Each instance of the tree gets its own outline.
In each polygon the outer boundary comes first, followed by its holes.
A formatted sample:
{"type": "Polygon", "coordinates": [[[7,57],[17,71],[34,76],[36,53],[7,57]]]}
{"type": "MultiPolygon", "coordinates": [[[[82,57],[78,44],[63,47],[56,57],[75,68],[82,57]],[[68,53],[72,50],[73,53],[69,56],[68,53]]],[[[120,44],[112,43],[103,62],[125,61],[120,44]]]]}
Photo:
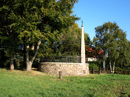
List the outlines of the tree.
{"type": "Polygon", "coordinates": [[[116,39],[117,38],[112,35],[110,35],[109,40],[108,47],[107,45],[108,49],[108,56],[110,68],[111,72],[112,72],[111,64],[112,60],[114,62],[113,67],[113,72],[114,74],[115,62],[116,60],[119,56],[119,52],[117,52],[118,45],[116,39]]]}
{"type": "Polygon", "coordinates": [[[97,49],[95,48],[97,47],[90,46],[88,45],[85,47],[86,51],[86,55],[87,57],[91,57],[99,59],[102,59],[103,55],[103,51],[100,49],[101,50],[97,49]]]}
{"type": "MultiPolygon", "coordinates": [[[[77,23],[76,23],[74,24],[73,25],[69,27],[69,29],[64,30],[60,37],[60,46],[61,54],[65,56],[75,56],[80,55],[81,51],[81,27],[80,29],[77,23]]],[[[87,33],[85,33],[84,37],[85,35],[85,40],[86,44],[89,43],[90,43],[90,39],[87,33]]]]}
{"type": "Polygon", "coordinates": [[[121,31],[120,34],[120,39],[118,41],[119,46],[118,47],[117,51],[119,52],[119,56],[117,60],[118,66],[119,67],[123,68],[128,67],[130,66],[130,59],[129,61],[130,57],[129,54],[130,56],[130,50],[129,45],[130,47],[130,43],[126,38],[126,34],[121,31]]]}
{"type": "Polygon", "coordinates": [[[95,43],[97,48],[101,48],[102,49],[104,53],[103,54],[103,68],[105,68],[105,57],[107,53],[110,61],[110,69],[111,67],[111,63],[112,59],[116,59],[114,61],[118,58],[118,53],[116,51],[118,44],[117,46],[117,41],[116,39],[118,38],[117,34],[119,30],[119,25],[118,27],[116,23],[107,22],[109,23],[105,23],[101,26],[99,26],[95,28],[96,32],[96,37],[94,41],[97,43],[95,43]],[[112,54],[114,53],[115,55],[113,56],[112,54]]]}
{"type": "Polygon", "coordinates": [[[10,69],[13,70],[14,68],[14,63],[13,65],[14,57],[15,53],[16,53],[19,46],[18,47],[19,41],[20,40],[16,37],[18,36],[17,29],[19,28],[13,27],[12,28],[12,24],[16,21],[14,20],[12,20],[10,16],[12,15],[10,14],[13,14],[14,9],[15,11],[14,3],[15,5],[15,1],[11,0],[10,1],[6,0],[2,0],[4,1],[1,1],[0,6],[0,21],[1,19],[0,24],[0,39],[2,47],[7,57],[8,55],[10,58],[10,69]]]}
{"type": "Polygon", "coordinates": [[[108,40],[107,33],[108,33],[107,29],[104,29],[107,27],[105,27],[107,23],[101,26],[99,26],[95,28],[96,34],[96,36],[93,40],[95,45],[97,49],[102,49],[103,51],[103,67],[105,71],[105,58],[107,50],[106,44],[108,40]]]}
{"type": "MultiPolygon", "coordinates": [[[[13,31],[16,36],[16,39],[18,39],[22,47],[23,50],[24,48],[25,57],[26,61],[27,71],[31,71],[31,68],[35,58],[38,52],[41,41],[51,42],[51,38],[46,36],[50,35],[49,34],[53,35],[54,37],[56,36],[52,34],[59,33],[61,33],[61,31],[71,25],[78,19],[76,16],[72,16],[72,9],[77,0],[57,0],[59,1],[53,0],[20,0],[22,1],[17,0],[8,2],[8,0],[4,0],[4,1],[3,5],[1,5],[3,9],[5,6],[5,5],[9,6],[8,8],[4,8],[8,10],[11,9],[11,11],[6,13],[7,15],[5,22],[9,22],[7,21],[10,20],[9,27],[11,28],[10,32],[12,33],[12,31],[13,31]],[[10,7],[11,5],[13,7],[10,7]],[[16,31],[14,31],[12,29],[13,29],[16,31]],[[10,6],[9,5],[10,3],[10,6]]],[[[15,40],[12,40],[11,43],[14,43],[15,40]]],[[[1,16],[2,18],[5,16],[1,16]]],[[[14,46],[9,46],[12,47],[14,46]]],[[[9,50],[11,49],[10,47],[9,50]]],[[[4,29],[3,27],[2,29],[4,29]]]]}
{"type": "MultiPolygon", "coordinates": [[[[80,48],[81,42],[80,44],[81,36],[81,29],[79,28],[77,23],[75,23],[75,24],[71,26],[67,29],[64,30],[60,37],[60,43],[61,43],[60,47],[62,55],[69,56],[76,56],[80,54],[80,48]]],[[[86,35],[85,33],[85,37],[88,37],[87,33],[86,35]]]]}
{"type": "MultiPolygon", "coordinates": [[[[47,40],[48,42],[45,41],[44,43],[44,47],[42,43],[41,47],[42,45],[41,49],[40,47],[39,57],[48,57],[63,56],[76,56],[80,54],[81,52],[80,53],[81,41],[81,30],[78,25],[77,23],[73,24],[67,28],[63,29],[59,35],[58,33],[52,34],[48,34],[47,38],[48,36],[50,39],[48,40],[47,40]],[[51,39],[52,41],[49,41],[51,39]]],[[[89,37],[87,33],[85,33],[85,41],[86,43],[90,43],[90,41],[89,37]]]]}
{"type": "MultiPolygon", "coordinates": [[[[120,60],[118,59],[122,60],[123,64],[124,62],[125,61],[121,59],[121,55],[122,55],[126,54],[125,55],[123,59],[126,59],[128,56],[127,57],[128,53],[127,54],[123,53],[127,50],[123,48],[127,48],[128,45],[127,42],[128,44],[126,37],[126,35],[124,31],[118,28],[119,29],[112,28],[115,30],[110,31],[112,32],[108,34],[111,34],[109,38],[108,51],[108,60],[109,58],[110,70],[111,68],[111,63],[113,60],[113,72],[114,74],[115,64],[120,60]],[[127,45],[125,45],[126,43],[127,45]]],[[[128,62],[127,60],[126,62],[128,62]]]]}

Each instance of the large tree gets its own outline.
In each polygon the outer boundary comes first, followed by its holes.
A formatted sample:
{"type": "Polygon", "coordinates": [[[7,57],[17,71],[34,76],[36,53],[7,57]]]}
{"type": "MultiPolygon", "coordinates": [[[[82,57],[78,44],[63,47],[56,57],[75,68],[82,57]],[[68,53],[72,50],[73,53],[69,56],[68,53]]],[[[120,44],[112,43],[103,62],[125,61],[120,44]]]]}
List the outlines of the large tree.
{"type": "Polygon", "coordinates": [[[17,21],[15,19],[11,19],[11,13],[12,15],[15,10],[15,3],[17,3],[13,0],[2,0],[0,4],[0,37],[1,47],[5,53],[7,57],[10,57],[10,69],[13,70],[14,68],[14,63],[13,65],[14,57],[15,55],[18,50],[19,45],[17,44],[19,44],[18,33],[17,34],[18,27],[15,27],[11,25],[13,24],[17,21]]]}
{"type": "MultiPolygon", "coordinates": [[[[11,9],[10,13],[5,13],[8,15],[7,18],[6,22],[8,22],[8,18],[10,21],[14,21],[9,24],[10,29],[11,28],[14,28],[14,35],[18,33],[18,38],[16,35],[16,39],[20,39],[20,43],[22,44],[22,49],[24,49],[27,71],[31,71],[31,68],[35,58],[38,52],[39,47],[41,43],[41,42],[46,41],[46,43],[52,41],[56,34],[61,33],[64,28],[66,28],[74,23],[78,18],[74,16],[72,16],[72,9],[74,5],[77,0],[19,0],[11,0],[9,4],[8,0],[4,0],[4,2],[8,2],[7,5],[12,4],[13,8],[12,7],[8,7],[8,11],[9,10],[11,9]],[[52,35],[54,37],[48,37],[48,35],[52,35]]],[[[1,5],[4,9],[5,6],[5,3],[1,3],[3,4],[1,5]]],[[[11,43],[14,43],[13,39],[11,43]]],[[[4,18],[4,16],[0,16],[3,18],[4,18]]],[[[12,30],[10,30],[11,32],[12,34],[12,30]]],[[[3,27],[2,28],[3,30],[3,27]]]]}
{"type": "MultiPolygon", "coordinates": [[[[120,46],[120,41],[122,38],[126,39],[125,34],[126,33],[122,31],[116,23],[106,22],[108,23],[105,23],[101,26],[99,26],[95,28],[96,32],[96,36],[95,41],[96,47],[101,48],[103,50],[104,54],[104,56],[107,56],[109,60],[110,68],[111,70],[111,63],[112,61],[114,65],[113,66],[113,70],[114,72],[115,63],[119,56],[119,54],[118,49],[119,49],[121,45],[120,46]]],[[[103,68],[105,68],[105,58],[103,58],[103,68]]]]}

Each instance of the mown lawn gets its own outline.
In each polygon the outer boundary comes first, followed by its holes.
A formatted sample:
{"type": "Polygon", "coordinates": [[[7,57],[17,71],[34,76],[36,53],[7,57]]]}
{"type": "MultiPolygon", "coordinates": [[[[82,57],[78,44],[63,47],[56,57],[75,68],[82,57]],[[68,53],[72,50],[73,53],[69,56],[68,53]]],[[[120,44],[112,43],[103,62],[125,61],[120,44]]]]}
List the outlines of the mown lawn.
{"type": "Polygon", "coordinates": [[[130,97],[130,75],[109,74],[91,75],[91,74],[88,76],[79,76],[63,77],[63,79],[62,80],[58,79],[58,76],[51,75],[43,73],[36,71],[29,72],[23,71],[19,71],[17,70],[11,71],[3,69],[0,69],[0,97],[130,97]]]}

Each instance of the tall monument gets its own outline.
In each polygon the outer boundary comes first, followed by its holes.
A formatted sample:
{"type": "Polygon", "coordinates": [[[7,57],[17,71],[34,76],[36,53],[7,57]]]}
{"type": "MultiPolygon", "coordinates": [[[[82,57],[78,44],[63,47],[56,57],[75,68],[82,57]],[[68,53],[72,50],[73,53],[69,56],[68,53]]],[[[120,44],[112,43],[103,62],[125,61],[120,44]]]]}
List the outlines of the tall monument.
{"type": "MultiPolygon", "coordinates": [[[[82,65],[85,65],[85,43],[84,34],[83,21],[82,22],[82,27],[81,40],[81,61],[82,65]]],[[[84,68],[83,69],[84,71],[84,68]]]]}

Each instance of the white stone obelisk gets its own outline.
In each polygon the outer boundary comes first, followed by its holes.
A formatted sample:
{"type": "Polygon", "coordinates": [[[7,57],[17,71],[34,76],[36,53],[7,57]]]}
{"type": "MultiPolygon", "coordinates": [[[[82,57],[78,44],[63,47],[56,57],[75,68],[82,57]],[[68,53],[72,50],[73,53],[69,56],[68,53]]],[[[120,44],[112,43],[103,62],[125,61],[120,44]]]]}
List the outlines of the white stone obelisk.
{"type": "MultiPolygon", "coordinates": [[[[82,27],[81,40],[81,62],[83,66],[84,64],[83,68],[85,65],[85,45],[84,32],[83,24],[82,23],[82,27]]],[[[85,69],[84,67],[83,70],[85,69]]]]}

